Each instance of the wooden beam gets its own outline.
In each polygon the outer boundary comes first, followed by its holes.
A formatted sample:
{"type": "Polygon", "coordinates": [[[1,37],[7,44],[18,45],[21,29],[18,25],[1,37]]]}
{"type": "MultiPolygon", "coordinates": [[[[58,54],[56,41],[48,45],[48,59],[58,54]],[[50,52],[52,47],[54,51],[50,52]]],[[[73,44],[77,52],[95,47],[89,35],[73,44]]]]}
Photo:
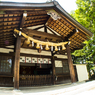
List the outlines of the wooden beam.
{"type": "Polygon", "coordinates": [[[73,65],[72,59],[69,46],[67,43],[66,47],[68,59],[68,61],[70,73],[72,83],[75,82],[76,82],[75,73],[73,65]]]}
{"type": "Polygon", "coordinates": [[[20,60],[20,53],[21,41],[21,37],[18,36],[17,39],[15,50],[15,56],[14,69],[14,89],[19,89],[19,72],[20,64],[19,66],[20,60]]]}
{"type": "Polygon", "coordinates": [[[37,30],[43,28],[44,26],[45,25],[38,27],[32,30],[37,30]]]}
{"type": "MultiPolygon", "coordinates": [[[[41,21],[37,21],[34,23],[27,23],[23,24],[23,26],[24,28],[30,26],[32,26],[41,25],[45,23],[46,19],[45,19],[41,21]]],[[[1,31],[10,29],[14,28],[19,28],[19,24],[14,24],[10,25],[4,25],[0,26],[2,29],[0,29],[1,31]],[[6,29],[4,29],[5,27],[6,29]],[[6,28],[6,27],[7,27],[8,28],[6,28]],[[12,28],[10,28],[10,27],[11,27],[12,28]]]]}
{"type": "Polygon", "coordinates": [[[5,35],[0,35],[0,39],[8,39],[13,38],[14,39],[13,33],[11,34],[5,34],[7,35],[3,34],[5,35]]]}
{"type": "Polygon", "coordinates": [[[0,41],[0,45],[3,45],[8,46],[15,43],[13,42],[15,41],[5,41],[7,42],[3,41],[0,41]]]}
{"type": "MultiPolygon", "coordinates": [[[[47,17],[39,18],[37,17],[37,19],[33,19],[36,18],[36,17],[32,18],[34,17],[29,18],[31,17],[27,17],[27,20],[24,21],[28,23],[29,22],[34,22],[40,20],[40,21],[45,20],[47,20],[47,17]]],[[[3,21],[0,23],[3,27],[3,24],[8,23],[19,23],[21,21],[19,20],[18,19],[18,18],[15,20],[7,21],[3,21]]],[[[20,19],[22,17],[19,18],[20,19]]],[[[6,20],[6,17],[5,18],[6,20]]],[[[12,18],[13,18],[13,17],[12,16],[12,18]]],[[[7,19],[8,19],[8,18],[7,17],[7,19]]]]}
{"type": "Polygon", "coordinates": [[[8,27],[15,28],[16,28],[20,25],[16,24],[11,24],[13,25],[4,25],[0,26],[2,29],[0,29],[0,30],[4,29],[4,28],[8,29],[8,27]],[[6,27],[7,27],[7,28],[6,28],[6,27]]]}
{"type": "Polygon", "coordinates": [[[13,34],[13,31],[9,31],[5,32],[0,31],[0,37],[2,34],[2,36],[6,34],[6,35],[11,34],[13,34]]]}
{"type": "MultiPolygon", "coordinates": [[[[27,11],[33,11],[33,6],[32,8],[28,6],[29,7],[25,6],[27,7],[23,6],[25,7],[11,7],[5,6],[7,7],[3,6],[0,6],[0,10],[5,11],[5,10],[8,11],[8,10],[11,11],[18,11],[16,10],[21,11],[22,9],[22,11],[26,10],[27,11]]],[[[44,7],[40,8],[40,10],[46,10],[44,9],[49,10],[52,8],[50,7],[45,7],[43,8],[44,7]]],[[[38,9],[39,11],[39,8],[36,7],[36,11],[38,9]]],[[[34,10],[35,10],[35,9],[34,8],[34,10]]]]}
{"type": "Polygon", "coordinates": [[[0,19],[11,19],[9,18],[16,19],[20,19],[22,17],[20,16],[11,16],[9,17],[0,17],[0,19]]]}
{"type": "MultiPolygon", "coordinates": [[[[39,10],[39,9],[35,11],[27,11],[28,14],[39,14],[37,13],[42,14],[47,14],[45,10],[39,10]]],[[[8,11],[3,11],[7,14],[11,14],[9,15],[14,14],[14,15],[17,14],[22,14],[23,13],[23,9],[22,11],[17,10],[19,11],[6,10],[8,11]]]]}
{"type": "Polygon", "coordinates": [[[6,47],[1,47],[0,45],[0,48],[9,49],[13,49],[14,51],[14,48],[6,47]]]}
{"type": "MultiPolygon", "coordinates": [[[[7,14],[10,15],[14,15],[23,14],[23,10],[21,11],[17,10],[19,11],[6,10],[8,11],[4,11],[4,13],[7,13],[5,14],[3,14],[5,16],[7,14]]],[[[37,14],[44,15],[48,13],[44,10],[38,10],[34,11],[27,11],[27,14],[31,14],[30,15],[32,14],[39,15],[37,14]]],[[[0,14],[1,16],[2,14],[0,14]]]]}
{"type": "MultiPolygon", "coordinates": [[[[9,28],[5,29],[0,29],[0,32],[6,32],[4,31],[10,32],[8,31],[13,31],[15,29],[9,28]]],[[[18,29],[17,27],[16,29],[18,29]]]]}
{"type": "Polygon", "coordinates": [[[53,39],[57,40],[62,41],[62,38],[59,36],[47,33],[34,30],[22,28],[24,29],[21,31],[25,33],[29,35],[28,36],[32,37],[33,35],[36,36],[46,38],[53,39]]]}
{"type": "Polygon", "coordinates": [[[35,18],[31,18],[33,19],[29,19],[25,21],[25,24],[37,22],[41,22],[44,21],[44,22],[48,19],[46,18],[41,18],[37,19],[35,18]]]}
{"type": "Polygon", "coordinates": [[[3,44],[0,43],[0,47],[4,47],[12,45],[14,45],[14,42],[9,43],[11,44],[5,44],[1,43],[3,44]]]}
{"type": "MultiPolygon", "coordinates": [[[[51,56],[41,55],[31,54],[21,53],[20,56],[24,56],[31,57],[37,57],[40,58],[38,57],[47,58],[51,58],[51,56]]],[[[54,58],[56,58],[57,59],[56,55],[54,58]]],[[[34,50],[35,50],[35,49],[34,48],[34,50]]]]}
{"type": "Polygon", "coordinates": [[[55,70],[55,61],[53,51],[51,53],[51,58],[52,70],[52,76],[53,78],[52,83],[54,86],[55,82],[55,75],[56,77],[55,70]]]}
{"type": "MultiPolygon", "coordinates": [[[[13,30],[12,28],[10,28],[12,25],[10,25],[9,24],[9,28],[3,29],[0,29],[0,31],[4,31],[2,32],[9,31],[13,31],[14,30],[14,27],[17,28],[15,29],[19,29],[17,24],[17,26],[14,26],[13,26],[13,30]]],[[[39,23],[28,24],[24,25],[24,29],[25,28],[29,26],[30,26],[43,25],[45,23],[43,22],[37,22],[39,23]]],[[[6,27],[7,27],[7,26],[6,25],[6,27]]]]}
{"type": "Polygon", "coordinates": [[[14,42],[14,38],[13,36],[11,40],[11,38],[2,37],[2,39],[0,38],[1,39],[0,42],[2,42],[6,44],[6,40],[8,43],[7,44],[10,42],[14,42]]]}
{"type": "MultiPolygon", "coordinates": [[[[47,29],[51,31],[54,35],[58,35],[55,33],[47,26],[47,29]]],[[[60,35],[60,34],[59,33],[59,35],[60,35]]]]}
{"type": "MultiPolygon", "coordinates": [[[[30,19],[35,18],[41,19],[39,18],[43,19],[42,18],[50,17],[46,14],[44,15],[36,15],[31,17],[31,16],[26,17],[29,19],[30,17],[30,19]]],[[[21,16],[12,16],[8,17],[0,17],[0,19],[11,19],[9,18],[16,19],[21,19],[21,16]]]]}
{"type": "Polygon", "coordinates": [[[47,33],[47,28],[45,24],[44,25],[44,32],[47,33]]]}
{"type": "Polygon", "coordinates": [[[20,24],[20,28],[22,28],[24,24],[25,20],[27,16],[27,13],[23,13],[23,14],[20,24]]]}
{"type": "Polygon", "coordinates": [[[4,53],[0,52],[0,56],[13,56],[13,54],[8,53],[4,53]]]}
{"type": "Polygon", "coordinates": [[[28,24],[30,23],[24,25],[24,28],[32,26],[41,25],[42,25],[46,22],[42,21],[40,21],[38,22],[32,23],[28,24]]]}

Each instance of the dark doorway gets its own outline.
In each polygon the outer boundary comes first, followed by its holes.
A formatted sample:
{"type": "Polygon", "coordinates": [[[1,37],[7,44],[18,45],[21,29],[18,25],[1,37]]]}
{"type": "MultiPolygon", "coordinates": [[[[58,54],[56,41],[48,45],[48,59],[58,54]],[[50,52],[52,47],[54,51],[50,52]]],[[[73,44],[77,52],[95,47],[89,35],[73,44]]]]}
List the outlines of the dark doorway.
{"type": "Polygon", "coordinates": [[[22,65],[20,67],[20,75],[47,75],[51,74],[52,68],[51,64],[35,64],[35,66],[31,66],[30,64],[30,66],[22,65]]]}

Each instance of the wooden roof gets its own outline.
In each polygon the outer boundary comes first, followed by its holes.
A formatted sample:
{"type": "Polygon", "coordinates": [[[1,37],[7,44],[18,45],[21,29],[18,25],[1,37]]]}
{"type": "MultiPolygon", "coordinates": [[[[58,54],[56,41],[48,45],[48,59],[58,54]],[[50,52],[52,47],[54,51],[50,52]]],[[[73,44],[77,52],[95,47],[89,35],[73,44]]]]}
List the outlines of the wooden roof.
{"type": "MultiPolygon", "coordinates": [[[[34,38],[37,39],[45,41],[59,42],[66,41],[70,40],[71,42],[70,47],[71,51],[82,48],[84,45],[81,43],[86,40],[93,35],[92,34],[92,33],[80,24],[67,13],[58,3],[59,2],[53,1],[53,2],[47,3],[38,3],[40,4],[34,3],[23,3],[5,2],[0,2],[0,47],[4,47],[12,45],[16,44],[15,43],[15,39],[16,39],[13,34],[14,34],[14,30],[15,28],[18,29],[22,28],[22,30],[21,31],[34,38]],[[61,17],[56,20],[54,20],[51,16],[46,13],[49,11],[51,11],[52,10],[58,14],[61,17]],[[40,31],[36,31],[39,29],[43,28],[44,28],[44,33],[41,33],[40,31]],[[23,17],[23,13],[26,13],[27,11],[27,17],[25,18],[23,17]],[[29,27],[33,27],[35,26],[39,26],[33,29],[26,29],[29,27]],[[53,34],[49,34],[48,32],[49,31],[53,34]],[[77,32],[76,33],[76,28],[79,31],[77,32]]],[[[28,46],[21,45],[23,46],[21,47],[25,47],[29,48],[29,44],[28,46]]],[[[25,40],[26,39],[22,38],[22,44],[25,40]]],[[[63,52],[65,52],[64,50],[63,52]]]]}

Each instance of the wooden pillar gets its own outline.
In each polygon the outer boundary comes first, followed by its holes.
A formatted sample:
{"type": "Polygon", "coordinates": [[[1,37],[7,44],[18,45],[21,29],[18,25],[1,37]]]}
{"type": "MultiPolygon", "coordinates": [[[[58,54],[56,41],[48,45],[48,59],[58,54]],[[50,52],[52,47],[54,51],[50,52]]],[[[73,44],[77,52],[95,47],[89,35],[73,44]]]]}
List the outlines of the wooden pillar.
{"type": "Polygon", "coordinates": [[[19,89],[19,74],[20,60],[20,53],[21,41],[21,37],[18,36],[17,38],[15,50],[15,54],[14,67],[14,89],[19,89]]]}
{"type": "Polygon", "coordinates": [[[67,54],[68,58],[68,61],[70,73],[72,83],[75,82],[76,82],[75,73],[73,65],[72,59],[70,51],[69,45],[66,45],[67,54]]]}
{"type": "Polygon", "coordinates": [[[52,51],[51,53],[52,57],[51,57],[52,69],[52,76],[53,78],[52,83],[54,86],[55,82],[55,75],[56,77],[55,70],[55,64],[54,55],[52,51]]]}

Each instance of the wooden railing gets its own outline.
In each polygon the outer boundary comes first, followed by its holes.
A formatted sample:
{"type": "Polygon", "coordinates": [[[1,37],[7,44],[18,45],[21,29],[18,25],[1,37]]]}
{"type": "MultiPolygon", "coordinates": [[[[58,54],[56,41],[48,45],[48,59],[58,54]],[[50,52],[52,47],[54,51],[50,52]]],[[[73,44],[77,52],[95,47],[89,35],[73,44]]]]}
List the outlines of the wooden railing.
{"type": "Polygon", "coordinates": [[[19,77],[21,78],[20,79],[19,83],[20,87],[25,86],[37,86],[44,85],[48,85],[52,84],[52,75],[23,75],[19,77]]]}

